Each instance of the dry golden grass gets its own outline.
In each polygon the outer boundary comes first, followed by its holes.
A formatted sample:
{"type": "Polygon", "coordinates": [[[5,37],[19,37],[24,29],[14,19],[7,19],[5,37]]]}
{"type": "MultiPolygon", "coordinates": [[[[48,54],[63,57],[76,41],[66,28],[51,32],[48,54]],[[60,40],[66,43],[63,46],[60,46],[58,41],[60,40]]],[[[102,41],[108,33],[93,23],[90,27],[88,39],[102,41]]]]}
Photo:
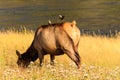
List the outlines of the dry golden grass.
{"type": "Polygon", "coordinates": [[[82,36],[81,39],[79,47],[79,49],[83,62],[89,64],[108,66],[120,66],[120,62],[119,64],[120,58],[120,37],[116,38],[99,37],[97,36],[93,37],[91,36],[82,36]]]}
{"type": "Polygon", "coordinates": [[[81,38],[79,46],[79,52],[81,57],[82,63],[81,69],[79,70],[77,69],[75,64],[65,55],[60,56],[56,57],[56,64],[54,67],[49,65],[49,56],[46,56],[45,58],[43,67],[41,68],[37,65],[39,65],[39,61],[30,64],[29,68],[25,69],[20,69],[18,68],[16,63],[17,59],[15,52],[16,49],[20,50],[20,52],[24,52],[30,45],[33,39],[34,35],[34,33],[32,32],[23,32],[23,33],[11,31],[6,31],[8,32],[0,32],[0,79],[3,80],[55,80],[86,80],[84,79],[91,80],[119,80],[120,78],[120,39],[119,35],[117,38],[110,38],[97,36],[91,37],[93,36],[81,36],[81,38]]]}

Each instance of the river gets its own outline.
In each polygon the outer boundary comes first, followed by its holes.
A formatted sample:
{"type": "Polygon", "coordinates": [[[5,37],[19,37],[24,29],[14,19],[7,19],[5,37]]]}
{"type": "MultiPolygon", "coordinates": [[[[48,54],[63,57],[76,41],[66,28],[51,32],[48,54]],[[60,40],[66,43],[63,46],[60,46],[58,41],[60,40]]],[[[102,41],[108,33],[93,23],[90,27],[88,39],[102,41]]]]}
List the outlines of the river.
{"type": "Polygon", "coordinates": [[[64,21],[71,21],[76,20],[78,26],[82,29],[95,30],[99,29],[106,30],[110,29],[117,30],[115,29],[120,30],[120,1],[118,0],[0,0],[0,29],[8,28],[13,27],[17,27],[24,26],[28,28],[35,29],[39,26],[43,24],[48,24],[48,20],[51,20],[52,23],[61,22],[58,17],[59,14],[66,16],[64,21]]]}

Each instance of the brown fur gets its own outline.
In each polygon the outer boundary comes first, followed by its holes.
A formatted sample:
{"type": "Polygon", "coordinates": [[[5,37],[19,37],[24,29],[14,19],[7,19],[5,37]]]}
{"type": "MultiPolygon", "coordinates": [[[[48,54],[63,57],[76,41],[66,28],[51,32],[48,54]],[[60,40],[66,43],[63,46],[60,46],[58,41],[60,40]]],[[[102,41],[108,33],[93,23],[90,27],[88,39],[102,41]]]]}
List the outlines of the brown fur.
{"type": "Polygon", "coordinates": [[[72,22],[56,23],[55,24],[45,25],[42,26],[37,29],[35,34],[34,39],[31,45],[25,53],[21,54],[17,50],[16,52],[18,56],[18,60],[17,62],[19,66],[26,67],[29,65],[30,61],[35,61],[38,57],[40,61],[40,65],[41,67],[44,57],[44,55],[49,54],[50,54],[51,59],[51,63],[54,63],[55,55],[61,55],[65,53],[66,54],[75,62],[79,69],[80,65],[80,57],[78,53],[78,47],[80,36],[80,32],[76,25],[76,22],[74,21],[72,22]]]}

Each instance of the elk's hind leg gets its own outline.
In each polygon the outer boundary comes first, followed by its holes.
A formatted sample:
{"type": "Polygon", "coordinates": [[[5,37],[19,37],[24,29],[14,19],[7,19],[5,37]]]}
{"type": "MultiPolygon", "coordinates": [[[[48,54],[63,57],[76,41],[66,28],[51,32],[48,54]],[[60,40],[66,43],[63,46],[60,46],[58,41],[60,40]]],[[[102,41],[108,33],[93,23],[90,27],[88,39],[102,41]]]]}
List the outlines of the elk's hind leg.
{"type": "Polygon", "coordinates": [[[81,65],[80,58],[80,57],[78,53],[77,53],[73,50],[69,51],[71,50],[65,50],[65,52],[71,59],[72,60],[73,60],[78,67],[79,69],[80,67],[80,63],[81,65]]]}

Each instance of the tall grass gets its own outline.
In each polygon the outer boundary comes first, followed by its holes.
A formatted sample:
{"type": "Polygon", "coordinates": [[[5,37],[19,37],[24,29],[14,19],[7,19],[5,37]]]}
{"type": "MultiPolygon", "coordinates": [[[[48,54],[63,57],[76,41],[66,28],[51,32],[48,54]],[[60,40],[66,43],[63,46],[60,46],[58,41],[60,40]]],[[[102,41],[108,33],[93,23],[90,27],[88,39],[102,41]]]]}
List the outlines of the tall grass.
{"type": "Polygon", "coordinates": [[[34,35],[34,33],[30,31],[20,32],[8,31],[6,32],[0,32],[0,79],[3,80],[120,80],[120,49],[120,39],[119,35],[117,38],[110,38],[97,36],[91,37],[93,36],[81,36],[79,47],[79,52],[81,57],[82,63],[81,69],[79,70],[77,69],[75,64],[65,55],[57,56],[56,58],[56,62],[55,66],[51,66],[49,63],[49,56],[46,56],[44,61],[44,65],[41,67],[39,67],[39,63],[38,59],[35,63],[31,63],[29,67],[26,69],[19,69],[16,63],[17,59],[15,52],[16,49],[21,51],[20,52],[22,53],[29,47],[33,39],[34,35]]]}
{"type": "Polygon", "coordinates": [[[79,50],[81,54],[83,62],[87,63],[88,64],[100,65],[103,66],[101,65],[106,66],[112,66],[110,67],[115,66],[120,66],[119,60],[120,62],[120,55],[119,57],[120,53],[120,37],[115,38],[111,38],[96,36],[95,37],[89,36],[82,36],[81,39],[79,47],[79,50]]]}

